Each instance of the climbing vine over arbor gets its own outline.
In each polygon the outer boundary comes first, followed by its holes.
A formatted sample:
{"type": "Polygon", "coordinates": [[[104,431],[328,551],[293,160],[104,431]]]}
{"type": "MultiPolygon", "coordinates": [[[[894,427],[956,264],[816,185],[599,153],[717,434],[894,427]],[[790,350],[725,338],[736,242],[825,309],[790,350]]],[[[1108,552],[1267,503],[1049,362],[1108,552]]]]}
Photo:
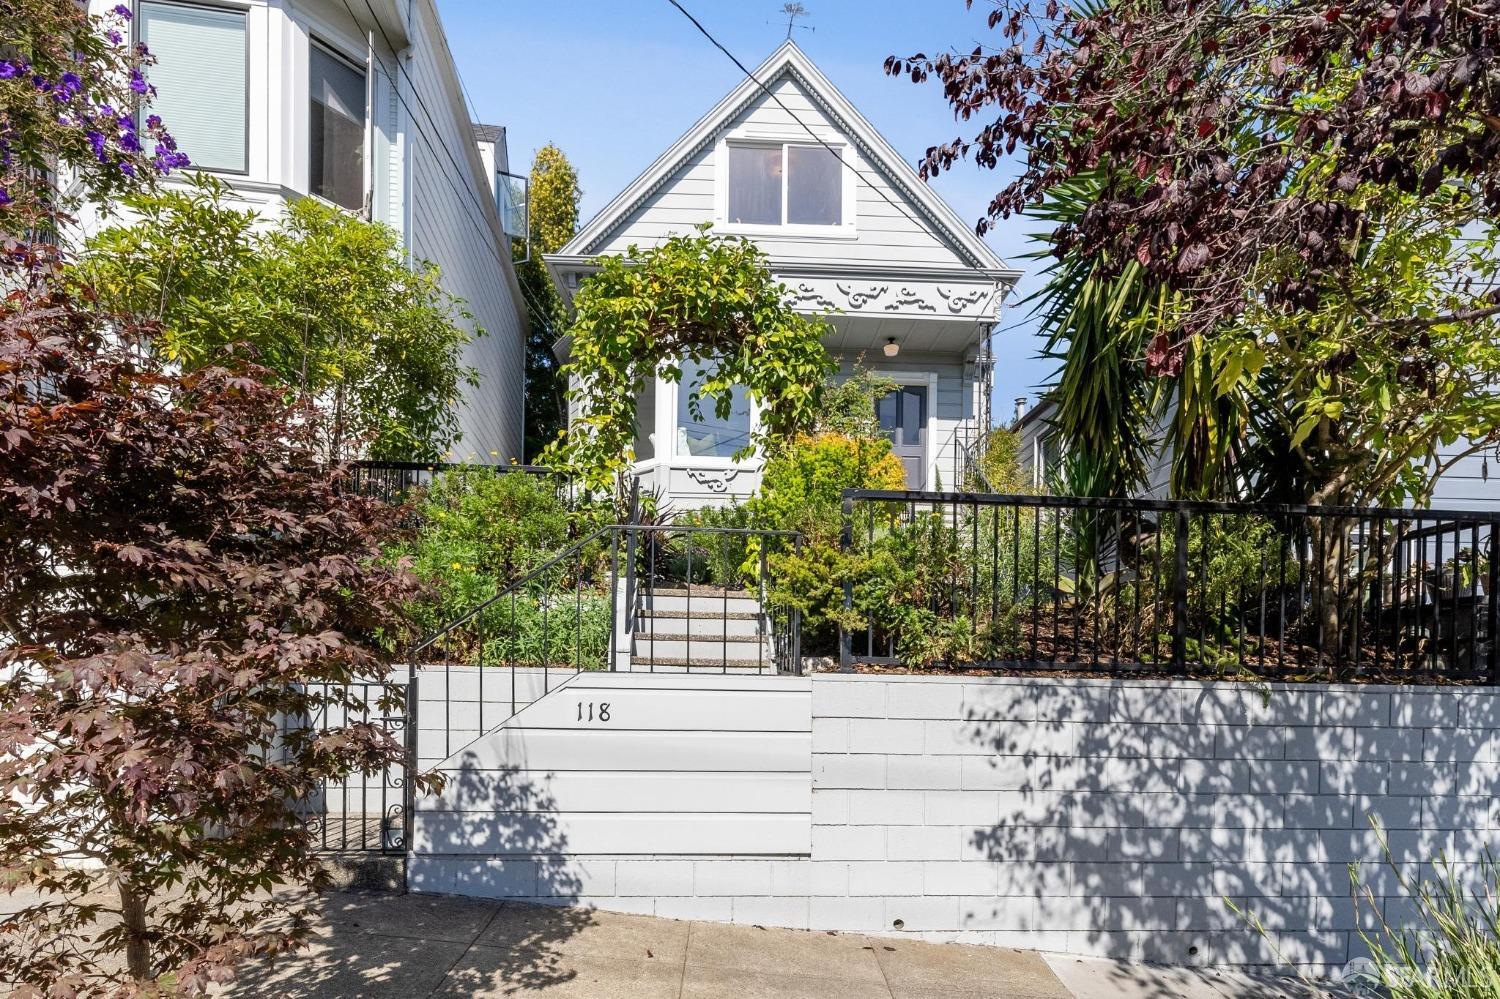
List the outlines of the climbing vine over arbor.
{"type": "Polygon", "coordinates": [[[785,301],[785,288],[771,278],[766,258],[748,239],[710,235],[704,225],[695,235],[677,236],[652,249],[630,248],[624,256],[602,258],[600,271],[583,284],[576,296],[569,359],[561,370],[577,410],[571,426],[547,449],[543,462],[575,471],[591,488],[607,489],[632,460],[637,396],[656,374],[679,383],[685,361],[706,365],[707,375],[688,395],[689,412],[700,418],[707,403],[721,420],[730,415],[732,389],[742,387],[759,411],[759,426],[748,448],[771,448],[810,424],[826,378],[836,367],[822,344],[825,323],[796,313],[785,301]]]}

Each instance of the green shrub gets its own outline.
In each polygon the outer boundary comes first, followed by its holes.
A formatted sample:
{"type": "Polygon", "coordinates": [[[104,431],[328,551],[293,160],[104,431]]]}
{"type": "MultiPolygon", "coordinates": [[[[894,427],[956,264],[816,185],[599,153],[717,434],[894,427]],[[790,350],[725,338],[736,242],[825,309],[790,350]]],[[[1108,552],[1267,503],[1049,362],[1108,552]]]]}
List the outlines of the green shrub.
{"type": "Polygon", "coordinates": [[[896,656],[907,666],[962,665],[1017,658],[1022,647],[1014,595],[1030,593],[1029,572],[1036,542],[1032,521],[1003,516],[1008,511],[988,510],[962,513],[954,520],[934,511],[907,518],[899,504],[883,510],[873,503],[859,514],[872,520],[866,527],[868,541],[850,567],[854,609],[848,624],[859,629],[872,625],[893,641],[896,656]]]}
{"type": "Polygon", "coordinates": [[[608,593],[580,593],[574,592],[544,594],[527,593],[500,600],[485,615],[481,665],[576,667],[588,670],[607,669],[611,603],[608,593]]]}
{"type": "MultiPolygon", "coordinates": [[[[799,608],[803,615],[803,650],[810,654],[825,654],[835,647],[837,622],[842,613],[842,585],[851,568],[839,551],[843,526],[842,491],[846,489],[904,489],[905,470],[887,441],[827,432],[798,438],[791,446],[770,458],[764,466],[760,491],[745,504],[750,523],[762,530],[798,531],[803,538],[800,554],[773,543],[767,554],[767,566],[772,579],[772,601],[799,608]]],[[[759,558],[763,540],[753,538],[747,548],[747,563],[759,558]]],[[[753,564],[746,573],[753,575],[753,564]]]]}
{"type": "Polygon", "coordinates": [[[1431,873],[1421,876],[1402,870],[1388,857],[1388,865],[1393,869],[1400,892],[1412,905],[1398,907],[1398,911],[1413,912],[1419,921],[1415,927],[1393,926],[1386,920],[1385,909],[1362,879],[1356,866],[1350,872],[1358,910],[1368,910],[1373,929],[1358,931],[1369,949],[1377,978],[1391,999],[1500,999],[1500,868],[1488,854],[1480,864],[1475,886],[1465,888],[1459,870],[1444,857],[1433,863],[1431,873]]]}
{"type": "Polygon", "coordinates": [[[747,586],[754,582],[758,574],[752,559],[752,539],[749,535],[719,533],[712,531],[695,531],[691,528],[720,528],[743,529],[752,527],[751,510],[737,502],[721,507],[707,507],[687,512],[677,518],[675,524],[683,528],[683,532],[672,537],[672,544],[678,549],[682,575],[686,579],[689,569],[687,551],[691,551],[692,580],[732,589],[747,586]]]}
{"type": "MultiPolygon", "coordinates": [[[[422,638],[466,613],[601,524],[601,514],[588,506],[573,511],[559,494],[554,478],[517,472],[499,472],[479,466],[454,469],[437,475],[429,489],[417,500],[419,527],[413,537],[391,553],[409,558],[416,574],[429,584],[432,595],[413,610],[422,638]]],[[[572,565],[549,575],[548,584],[558,592],[572,590],[572,565]]]]}
{"type": "MultiPolygon", "coordinates": [[[[1358,935],[1371,955],[1362,968],[1352,962],[1344,983],[1359,995],[1376,995],[1391,999],[1500,999],[1500,866],[1488,850],[1476,865],[1456,865],[1444,855],[1425,865],[1397,863],[1384,833],[1372,819],[1395,891],[1384,887],[1378,897],[1356,862],[1348,867],[1358,935]],[[1392,924],[1393,913],[1399,913],[1400,923],[1392,924]]],[[[1258,913],[1226,898],[1226,906],[1269,943],[1279,959],[1286,960],[1258,913]]],[[[1304,980],[1317,995],[1317,983],[1304,980]]]]}
{"type": "Polygon", "coordinates": [[[842,528],[842,491],[846,489],[901,489],[905,487],[904,468],[884,438],[863,438],[832,432],[800,436],[785,450],[770,458],[763,469],[760,491],[745,504],[756,528],[799,531],[808,545],[838,543],[842,528]]]}

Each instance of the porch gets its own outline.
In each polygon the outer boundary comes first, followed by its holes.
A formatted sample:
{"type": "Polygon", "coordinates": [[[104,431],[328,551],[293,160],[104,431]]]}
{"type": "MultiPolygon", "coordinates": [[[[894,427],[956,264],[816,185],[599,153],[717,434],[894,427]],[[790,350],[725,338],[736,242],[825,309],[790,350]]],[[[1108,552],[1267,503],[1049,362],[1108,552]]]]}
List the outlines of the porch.
{"type": "MultiPolygon", "coordinates": [[[[882,427],[906,467],[908,489],[954,488],[965,482],[986,428],[992,425],[992,327],[1005,286],[1004,277],[969,270],[940,273],[916,269],[779,265],[773,260],[773,276],[786,286],[789,301],[799,311],[825,319],[830,329],[824,344],[838,363],[837,379],[844,380],[861,368],[888,378],[898,386],[875,407],[882,427]]],[[[729,415],[721,418],[709,404],[694,414],[688,397],[705,376],[702,365],[688,364],[679,383],[659,375],[638,397],[633,473],[639,484],[679,510],[721,505],[750,497],[760,485],[761,456],[734,457],[753,440],[760,421],[755,405],[741,393],[734,397],[729,415]]]]}

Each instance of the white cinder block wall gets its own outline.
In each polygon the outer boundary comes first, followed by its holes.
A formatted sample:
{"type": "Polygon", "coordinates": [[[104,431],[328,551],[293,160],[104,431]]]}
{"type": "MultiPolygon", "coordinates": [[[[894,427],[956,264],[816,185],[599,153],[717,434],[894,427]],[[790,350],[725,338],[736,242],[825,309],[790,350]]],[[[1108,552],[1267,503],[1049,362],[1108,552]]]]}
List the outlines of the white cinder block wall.
{"type": "MultiPolygon", "coordinates": [[[[1274,948],[1227,907],[1228,898],[1261,918],[1284,957],[1314,971],[1335,969],[1361,953],[1347,864],[1358,860],[1387,918],[1405,917],[1368,817],[1377,818],[1399,863],[1426,863],[1445,853],[1470,877],[1486,845],[1499,841],[1495,795],[1500,786],[1500,699],[1489,689],[1120,681],[820,674],[811,683],[811,849],[772,857],[718,853],[697,842],[679,854],[616,850],[607,830],[631,824],[599,816],[599,800],[541,810],[554,842],[567,842],[572,827],[591,850],[512,851],[506,858],[461,857],[420,842],[413,869],[414,888],[534,899],[691,918],[881,933],[1193,964],[1274,964],[1274,948]],[[518,875],[495,880],[496,861],[518,875]]],[[[544,761],[544,741],[533,741],[521,771],[570,784],[569,771],[599,765],[572,752],[544,761]]],[[[519,746],[514,733],[481,741],[488,767],[503,763],[504,745],[519,746]]],[[[659,770],[708,768],[682,747],[659,770]]],[[[691,726],[652,712],[679,747],[691,726]]],[[[740,731],[754,731],[753,706],[742,698],[736,709],[740,731]]],[[[693,715],[724,717],[731,705],[712,706],[699,693],[693,715]]],[[[783,759],[774,765],[783,783],[798,769],[783,759]]],[[[513,825],[516,817],[493,813],[488,821],[513,825]]]]}

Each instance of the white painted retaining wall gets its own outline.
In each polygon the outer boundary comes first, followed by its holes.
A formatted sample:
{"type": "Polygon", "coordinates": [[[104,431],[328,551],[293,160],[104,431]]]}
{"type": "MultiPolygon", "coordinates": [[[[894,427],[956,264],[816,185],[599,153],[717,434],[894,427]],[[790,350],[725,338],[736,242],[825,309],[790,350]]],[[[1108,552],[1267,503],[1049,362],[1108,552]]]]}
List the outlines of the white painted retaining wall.
{"type": "MultiPolygon", "coordinates": [[[[423,803],[411,871],[413,888],[740,922],[882,933],[1184,963],[1274,964],[1272,948],[1226,907],[1229,897],[1263,918],[1285,957],[1315,971],[1339,967],[1360,952],[1346,864],[1360,860],[1389,919],[1404,916],[1366,816],[1379,818],[1398,861],[1428,861],[1445,851],[1470,876],[1485,845],[1500,845],[1495,796],[1500,787],[1500,701],[1490,689],[1272,685],[1264,690],[1225,684],[821,674],[810,683],[811,745],[801,759],[761,721],[792,710],[729,687],[693,695],[702,710],[672,715],[649,705],[685,693],[660,689],[629,701],[647,712],[617,773],[634,785],[574,776],[618,752],[592,753],[588,735],[497,734],[475,746],[481,773],[512,775],[487,788],[451,759],[459,787],[479,788],[464,808],[473,839],[423,820],[442,803],[423,803]],[[723,839],[635,835],[640,810],[726,806],[746,799],[743,781],[723,800],[690,775],[780,772],[791,803],[797,766],[807,760],[812,822],[805,852],[792,856],[749,856],[725,822],[723,839]]],[[[609,684],[663,683],[663,679],[613,673],[609,684]]],[[[564,699],[552,697],[532,706],[518,720],[564,699]]],[[[657,829],[673,824],[660,810],[657,829]]]]}

